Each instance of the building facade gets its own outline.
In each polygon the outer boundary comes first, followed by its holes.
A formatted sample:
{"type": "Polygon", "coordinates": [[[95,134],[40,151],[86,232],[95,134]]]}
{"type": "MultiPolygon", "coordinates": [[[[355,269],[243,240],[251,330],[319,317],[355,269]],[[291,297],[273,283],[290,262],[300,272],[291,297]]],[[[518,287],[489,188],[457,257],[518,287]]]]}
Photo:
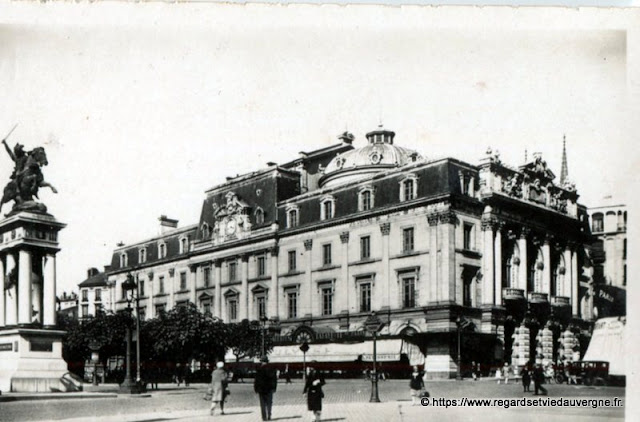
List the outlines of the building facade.
{"type": "Polygon", "coordinates": [[[78,306],[79,300],[78,296],[75,292],[67,293],[66,291],[61,295],[56,298],[57,304],[57,315],[64,315],[72,319],[78,319],[78,306]]]}
{"type": "Polygon", "coordinates": [[[579,204],[575,186],[565,180],[559,183],[540,155],[518,169],[502,163],[498,155],[489,150],[477,166],[452,158],[430,160],[395,143],[395,133],[380,127],[366,135],[367,144],[354,149],[352,135],[345,132],[335,146],[307,153],[293,161],[236,177],[206,191],[199,224],[172,230],[160,236],[115,249],[108,278],[116,309],[127,306],[121,286],[128,274],[134,274],[140,286],[141,316],[154,317],[169,308],[190,302],[226,322],[267,319],[279,330],[273,355],[280,362],[296,361],[297,343],[309,341],[330,360],[366,359],[361,342],[366,339],[363,323],[373,311],[386,323],[380,335],[381,344],[413,356],[407,344],[418,350],[430,378],[454,377],[459,366],[475,361],[491,367],[505,361],[517,364],[575,359],[573,350],[590,328],[578,305],[585,292],[582,267],[585,257],[584,246],[591,241],[587,209],[579,204]],[[462,331],[461,362],[457,359],[458,337],[462,331]]]}
{"type": "Polygon", "coordinates": [[[109,287],[106,273],[110,270],[107,266],[104,272],[100,272],[97,268],[89,268],[87,271],[87,279],[78,284],[79,296],[79,305],[78,314],[80,319],[90,318],[96,316],[99,312],[103,312],[106,310],[113,309],[109,287]]]}

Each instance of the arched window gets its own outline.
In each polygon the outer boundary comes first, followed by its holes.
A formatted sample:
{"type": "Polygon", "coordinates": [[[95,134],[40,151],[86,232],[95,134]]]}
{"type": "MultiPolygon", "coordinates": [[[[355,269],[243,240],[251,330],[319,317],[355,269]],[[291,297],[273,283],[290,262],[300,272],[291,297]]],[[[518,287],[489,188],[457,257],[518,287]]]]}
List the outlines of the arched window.
{"type": "Polygon", "coordinates": [[[415,199],[417,196],[417,175],[412,174],[404,178],[400,183],[400,201],[407,201],[415,199]]]}
{"type": "Polygon", "coordinates": [[[165,258],[167,254],[167,250],[166,245],[164,242],[162,242],[158,244],[158,258],[161,259],[165,258]]]}
{"type": "Polygon", "coordinates": [[[139,250],[139,263],[145,263],[147,260],[147,251],[144,247],[139,250]]]}
{"type": "Polygon", "coordinates": [[[592,232],[600,232],[604,231],[604,225],[603,214],[601,213],[596,213],[592,215],[592,232]]]}
{"type": "Polygon", "coordinates": [[[187,237],[184,237],[180,238],[180,253],[183,254],[188,252],[189,250],[189,241],[187,237]]]}
{"type": "Polygon", "coordinates": [[[128,257],[126,253],[122,253],[120,256],[120,267],[124,267],[128,266],[128,257]]]}
{"type": "Polygon", "coordinates": [[[551,287],[551,295],[556,296],[564,296],[565,290],[565,284],[566,264],[563,256],[559,255],[557,264],[555,270],[553,274],[553,281],[551,287]]]}
{"type": "Polygon", "coordinates": [[[605,222],[604,229],[606,232],[615,231],[617,230],[617,220],[616,213],[613,211],[608,211],[606,214],[605,218],[605,222]]]}
{"type": "Polygon", "coordinates": [[[210,238],[211,234],[210,228],[208,224],[203,222],[201,230],[203,239],[206,239],[210,238]]]}
{"type": "Polygon", "coordinates": [[[327,220],[333,218],[335,214],[335,199],[331,196],[321,199],[321,220],[327,220]]]}
{"type": "Polygon", "coordinates": [[[536,254],[536,259],[533,261],[531,271],[532,272],[531,279],[531,284],[533,284],[529,286],[529,291],[536,292],[542,292],[542,282],[544,267],[544,262],[542,252],[540,248],[538,248],[536,254]]]}
{"type": "Polygon", "coordinates": [[[297,227],[299,223],[299,211],[297,207],[296,208],[292,208],[288,209],[287,214],[287,227],[290,228],[297,227]]]}
{"type": "Polygon", "coordinates": [[[371,210],[374,206],[374,195],[372,187],[365,187],[360,191],[359,198],[359,211],[366,211],[371,210]]]}
{"type": "Polygon", "coordinates": [[[517,288],[520,286],[519,279],[519,268],[520,264],[519,249],[515,242],[511,248],[511,253],[507,259],[505,263],[504,274],[504,288],[517,288]]]}
{"type": "Polygon", "coordinates": [[[264,211],[261,209],[263,208],[258,207],[255,212],[255,219],[256,225],[260,225],[264,224],[264,211]]]}

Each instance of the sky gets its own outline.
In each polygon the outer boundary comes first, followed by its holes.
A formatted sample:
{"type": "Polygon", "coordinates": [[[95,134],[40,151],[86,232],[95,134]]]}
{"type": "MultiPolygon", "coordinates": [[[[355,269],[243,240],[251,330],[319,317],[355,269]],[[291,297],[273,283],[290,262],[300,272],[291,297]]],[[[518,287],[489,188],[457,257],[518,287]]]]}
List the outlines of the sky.
{"type": "MultiPolygon", "coordinates": [[[[81,4],[12,2],[0,4],[0,137],[18,123],[8,142],[45,147],[49,160],[44,177],[60,191],[56,195],[44,189],[39,196],[55,217],[69,225],[59,234],[58,291],[70,291],[86,278],[86,268],[108,265],[117,242],[133,243],[157,235],[160,214],[181,220],[180,226],[197,223],[205,191],[232,176],[264,167],[268,161],[283,163],[298,157],[298,151],[309,151],[336,143],[338,134],[347,130],[356,135],[355,146],[365,146],[365,134],[381,124],[396,132],[396,144],[415,149],[428,158],[452,156],[477,165],[489,146],[500,151],[503,162],[516,166],[524,163],[524,153],[541,152],[553,171],[559,176],[563,135],[567,140],[569,176],[576,183],[581,204],[599,206],[607,195],[624,204],[628,199],[639,158],[634,147],[637,81],[638,12],[601,9],[335,6],[305,6],[141,3],[127,4],[113,2],[81,4]]],[[[13,167],[10,158],[0,153],[0,181],[6,183],[13,167]]]]}

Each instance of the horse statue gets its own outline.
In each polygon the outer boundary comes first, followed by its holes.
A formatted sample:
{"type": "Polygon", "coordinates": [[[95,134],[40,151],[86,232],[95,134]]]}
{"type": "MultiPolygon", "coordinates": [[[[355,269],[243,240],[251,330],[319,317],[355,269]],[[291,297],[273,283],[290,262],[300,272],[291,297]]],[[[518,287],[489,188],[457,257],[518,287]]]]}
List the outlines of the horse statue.
{"type": "Polygon", "coordinates": [[[22,145],[16,144],[12,152],[4,140],[2,142],[15,164],[15,168],[10,180],[4,189],[2,200],[0,202],[0,211],[4,204],[12,200],[15,202],[12,211],[33,211],[46,212],[46,207],[44,204],[34,201],[33,197],[38,198],[38,191],[40,187],[49,187],[55,194],[57,191],[52,185],[45,181],[40,167],[48,164],[46,153],[43,147],[38,147],[29,152],[25,152],[22,145]]]}

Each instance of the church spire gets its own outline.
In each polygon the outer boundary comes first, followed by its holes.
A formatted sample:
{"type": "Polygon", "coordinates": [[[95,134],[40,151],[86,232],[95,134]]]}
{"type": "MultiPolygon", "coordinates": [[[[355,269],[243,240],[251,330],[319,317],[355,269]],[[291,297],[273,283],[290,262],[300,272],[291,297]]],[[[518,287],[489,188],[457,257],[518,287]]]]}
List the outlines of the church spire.
{"type": "Polygon", "coordinates": [[[560,180],[559,180],[561,185],[567,181],[568,177],[567,152],[566,154],[566,135],[563,135],[563,141],[562,162],[560,176],[560,180]]]}

